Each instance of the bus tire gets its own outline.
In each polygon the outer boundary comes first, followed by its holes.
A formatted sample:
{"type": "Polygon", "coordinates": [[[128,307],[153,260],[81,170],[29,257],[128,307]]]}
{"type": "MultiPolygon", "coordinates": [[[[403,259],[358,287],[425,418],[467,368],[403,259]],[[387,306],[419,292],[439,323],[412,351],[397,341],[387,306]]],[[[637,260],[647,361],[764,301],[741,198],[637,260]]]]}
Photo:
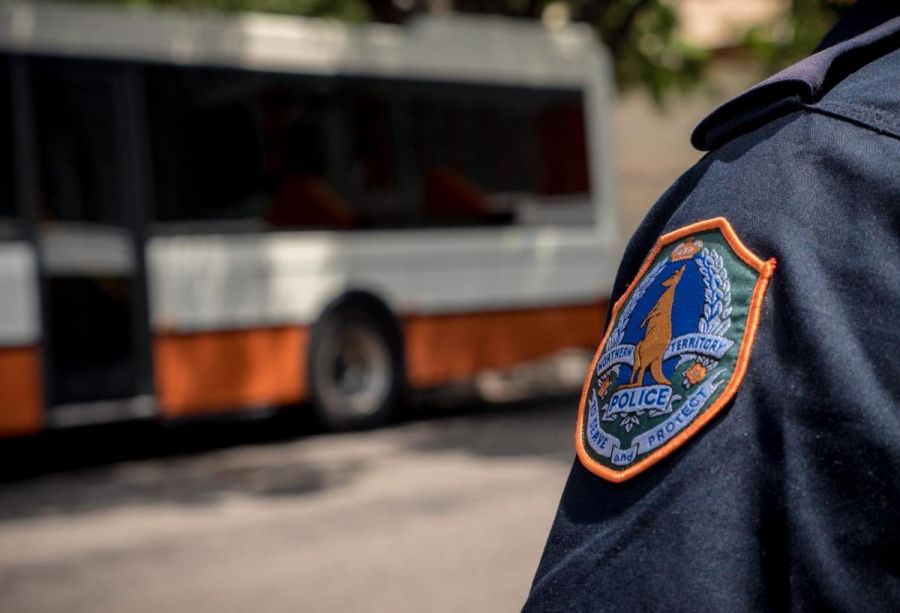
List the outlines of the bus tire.
{"type": "Polygon", "coordinates": [[[401,341],[392,317],[377,301],[354,301],[350,300],[329,310],[313,328],[308,356],[308,373],[312,403],[316,418],[322,426],[331,431],[357,430],[376,427],[389,421],[394,415],[402,398],[404,376],[401,341]]]}

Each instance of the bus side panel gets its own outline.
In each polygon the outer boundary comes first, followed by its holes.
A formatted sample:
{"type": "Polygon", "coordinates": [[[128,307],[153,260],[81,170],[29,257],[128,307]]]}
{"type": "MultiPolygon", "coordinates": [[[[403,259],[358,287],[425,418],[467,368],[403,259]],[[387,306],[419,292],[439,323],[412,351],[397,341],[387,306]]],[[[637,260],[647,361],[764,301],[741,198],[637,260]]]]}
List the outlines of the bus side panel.
{"type": "Polygon", "coordinates": [[[38,317],[37,282],[35,255],[31,245],[23,241],[11,241],[0,245],[0,437],[34,433],[43,427],[43,403],[40,337],[38,317]]]}
{"type": "Polygon", "coordinates": [[[585,305],[552,307],[522,310],[407,317],[404,324],[408,382],[414,387],[428,387],[467,379],[486,369],[503,368],[547,356],[556,351],[572,347],[592,348],[599,342],[606,310],[605,302],[585,305]]]}
{"type": "Polygon", "coordinates": [[[271,407],[298,402],[307,395],[306,364],[308,329],[300,326],[178,334],[166,333],[157,335],[155,342],[156,381],[162,417],[169,418],[259,407],[271,407]]]}
{"type": "Polygon", "coordinates": [[[32,434],[40,430],[43,424],[41,382],[40,351],[39,347],[17,347],[15,348],[0,348],[0,436],[32,434]]]}

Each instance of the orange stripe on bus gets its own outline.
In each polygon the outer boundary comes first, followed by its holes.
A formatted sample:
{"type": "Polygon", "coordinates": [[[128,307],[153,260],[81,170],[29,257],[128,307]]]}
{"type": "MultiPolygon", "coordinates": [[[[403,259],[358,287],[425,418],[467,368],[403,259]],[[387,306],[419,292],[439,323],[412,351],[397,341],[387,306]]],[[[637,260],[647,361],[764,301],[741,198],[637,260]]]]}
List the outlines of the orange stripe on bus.
{"type": "Polygon", "coordinates": [[[603,332],[606,303],[536,309],[433,316],[412,316],[404,320],[406,358],[408,381],[414,387],[426,387],[466,379],[485,369],[506,367],[542,357],[568,347],[594,348],[603,332]]]}
{"type": "Polygon", "coordinates": [[[155,338],[156,382],[163,417],[174,417],[253,407],[282,405],[302,400],[306,394],[306,360],[308,329],[297,327],[183,334],[164,334],[155,338]]]}
{"type": "Polygon", "coordinates": [[[0,348],[0,435],[22,435],[37,432],[43,425],[40,354],[40,347],[0,348]]]}

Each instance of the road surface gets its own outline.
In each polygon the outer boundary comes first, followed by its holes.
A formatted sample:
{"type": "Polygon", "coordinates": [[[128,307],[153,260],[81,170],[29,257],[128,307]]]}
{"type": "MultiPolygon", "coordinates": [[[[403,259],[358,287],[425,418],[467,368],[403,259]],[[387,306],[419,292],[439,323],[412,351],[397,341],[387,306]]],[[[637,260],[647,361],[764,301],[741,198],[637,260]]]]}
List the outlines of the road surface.
{"type": "MultiPolygon", "coordinates": [[[[251,424],[243,441],[239,424],[203,426],[195,450],[188,439],[194,431],[168,433],[101,432],[87,436],[69,434],[61,451],[74,457],[99,445],[98,437],[117,436],[117,451],[89,466],[28,476],[0,483],[0,612],[179,612],[416,611],[515,611],[524,601],[573,456],[571,438],[576,400],[569,398],[520,406],[469,408],[464,414],[422,419],[379,431],[336,435],[308,434],[281,440],[251,424]],[[129,448],[142,448],[135,459],[116,459],[115,455],[129,457],[129,448]],[[215,434],[217,426],[229,435],[215,434]]],[[[6,452],[4,462],[30,461],[6,452]]]]}

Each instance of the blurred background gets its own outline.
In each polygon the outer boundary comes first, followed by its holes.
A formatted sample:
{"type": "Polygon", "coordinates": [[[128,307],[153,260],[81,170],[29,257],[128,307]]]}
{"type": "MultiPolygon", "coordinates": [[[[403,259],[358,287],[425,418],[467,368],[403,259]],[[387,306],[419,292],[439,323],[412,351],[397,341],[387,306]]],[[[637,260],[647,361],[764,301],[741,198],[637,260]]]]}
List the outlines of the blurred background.
{"type": "Polygon", "coordinates": [[[690,131],[706,114],[753,83],[811,52],[848,3],[805,0],[113,0],[105,2],[5,2],[0,8],[0,611],[298,611],[516,611],[524,601],[573,457],[571,441],[581,381],[600,337],[617,264],[629,236],[658,196],[701,155],[689,146],[690,131]]]}

